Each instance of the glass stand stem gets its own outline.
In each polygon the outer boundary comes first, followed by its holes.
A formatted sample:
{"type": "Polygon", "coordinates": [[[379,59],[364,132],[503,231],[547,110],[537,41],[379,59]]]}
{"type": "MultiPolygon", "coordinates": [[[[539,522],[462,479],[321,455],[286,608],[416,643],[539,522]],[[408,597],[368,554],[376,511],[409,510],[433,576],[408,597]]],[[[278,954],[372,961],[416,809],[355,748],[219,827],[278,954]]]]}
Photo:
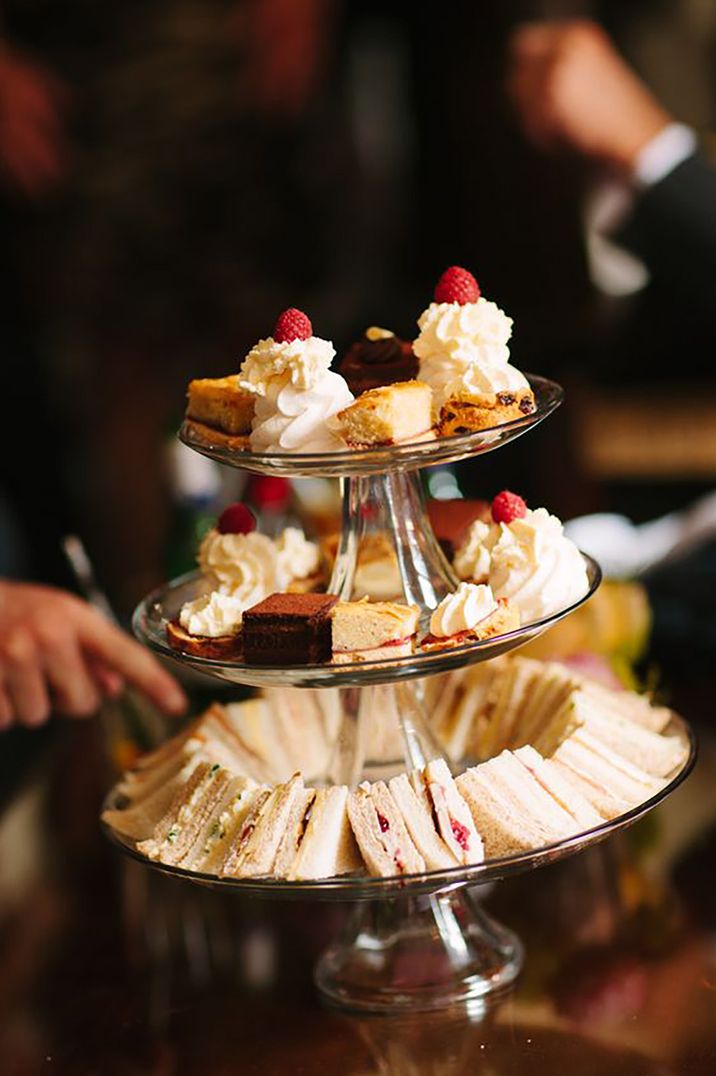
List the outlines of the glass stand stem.
{"type": "Polygon", "coordinates": [[[494,921],[462,887],[428,896],[387,899],[359,904],[341,936],[322,956],[315,970],[315,981],[322,996],[331,1004],[354,1011],[381,1013],[428,1010],[468,1004],[483,1005],[488,996],[499,993],[512,983],[521,970],[523,953],[521,944],[514,934],[494,921]]]}
{"type": "Polygon", "coordinates": [[[450,764],[427,722],[422,705],[411,682],[392,685],[344,688],[338,690],[341,708],[339,729],[326,775],[329,783],[354,787],[362,781],[387,780],[397,773],[422,768],[432,759],[443,758],[450,764]]]}
{"type": "MultiPolygon", "coordinates": [[[[356,600],[366,595],[374,600],[393,599],[419,607],[421,631],[426,631],[432,611],[445,594],[455,589],[457,581],[430,525],[418,472],[398,472],[343,479],[342,531],[329,590],[344,600],[356,600]]],[[[353,786],[365,779],[388,778],[400,770],[422,768],[430,759],[445,757],[427,723],[419,694],[411,683],[384,686],[340,689],[342,721],[327,777],[331,782],[353,786]]]]}
{"type": "Polygon", "coordinates": [[[443,597],[457,587],[457,580],[433,532],[427,513],[419,474],[415,471],[352,477],[343,480],[343,502],[341,535],[329,590],[343,600],[357,599],[366,595],[375,600],[395,599],[420,607],[421,628],[426,631],[431,612],[443,597]]]}

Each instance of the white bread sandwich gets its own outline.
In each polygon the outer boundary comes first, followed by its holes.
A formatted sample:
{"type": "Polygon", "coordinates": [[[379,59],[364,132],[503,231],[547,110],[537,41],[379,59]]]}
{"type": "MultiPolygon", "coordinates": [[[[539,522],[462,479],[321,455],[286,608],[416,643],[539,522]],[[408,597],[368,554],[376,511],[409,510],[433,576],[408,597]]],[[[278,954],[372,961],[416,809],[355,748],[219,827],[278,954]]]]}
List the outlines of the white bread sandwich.
{"type": "Polygon", "coordinates": [[[535,733],[531,741],[532,746],[544,757],[552,757],[559,745],[573,734],[583,723],[583,719],[577,710],[576,698],[577,692],[571,689],[566,699],[553,712],[535,733]]]}
{"type": "Polygon", "coordinates": [[[662,784],[611,750],[584,730],[580,729],[564,741],[553,755],[553,760],[563,771],[570,780],[577,779],[581,790],[604,818],[614,818],[651,797],[662,784]]]}
{"type": "Polygon", "coordinates": [[[573,681],[567,670],[557,663],[540,663],[541,667],[530,686],[527,699],[510,744],[513,749],[532,743],[540,737],[544,729],[548,728],[553,718],[566,704],[574,687],[573,681]]]}
{"type": "Polygon", "coordinates": [[[190,847],[217,800],[222,794],[231,775],[217,763],[200,762],[195,768],[190,777],[176,793],[168,810],[156,826],[151,836],[137,845],[139,851],[151,859],[176,864],[190,847]]]}
{"type": "Polygon", "coordinates": [[[484,843],[486,855],[489,859],[531,850],[549,842],[551,837],[517,797],[510,796],[501,783],[484,771],[482,764],[467,770],[456,779],[457,787],[471,811],[472,817],[484,843]]]}
{"type": "Polygon", "coordinates": [[[283,834],[280,841],[271,873],[276,877],[283,878],[287,876],[296,857],[305,833],[316,792],[314,788],[302,788],[295,798],[287,816],[283,834]]]}
{"type": "Polygon", "coordinates": [[[204,870],[203,865],[216,845],[235,818],[239,804],[246,804],[247,799],[260,787],[250,777],[228,775],[228,780],[213,787],[213,804],[209,812],[204,817],[202,824],[191,843],[181,856],[174,855],[172,861],[187,869],[204,870]]]}
{"type": "MultiPolygon", "coordinates": [[[[253,830],[258,814],[271,793],[271,787],[264,785],[257,785],[252,782],[247,786],[236,785],[233,797],[229,796],[225,809],[212,826],[206,838],[203,846],[193,863],[193,868],[208,874],[220,874],[224,864],[239,842],[247,840],[253,830]]],[[[244,782],[246,778],[237,778],[235,782],[244,782]]]]}
{"type": "Polygon", "coordinates": [[[529,768],[525,767],[512,751],[506,750],[481,765],[482,771],[490,777],[510,801],[519,803],[529,814],[533,821],[539,825],[545,834],[545,843],[552,843],[573,835],[579,829],[574,818],[544,787],[529,768]]]}
{"type": "Polygon", "coordinates": [[[273,783],[285,781],[300,767],[296,764],[292,765],[290,752],[277,733],[274,710],[267,698],[257,696],[241,702],[226,704],[225,711],[233,731],[244,747],[259,763],[264,779],[273,783]]]}
{"type": "Polygon", "coordinates": [[[549,795],[553,797],[562,808],[572,816],[579,831],[588,830],[602,823],[602,817],[591,803],[574,784],[569,782],[551,760],[545,759],[531,746],[525,745],[514,752],[515,757],[528,769],[549,795]]]}
{"type": "Polygon", "coordinates": [[[438,832],[459,863],[467,865],[481,862],[484,858],[484,846],[474,822],[470,809],[461,795],[444,760],[436,759],[430,761],[422,771],[414,771],[411,777],[414,787],[418,788],[423,785],[431,803],[438,832]]]}
{"type": "Polygon", "coordinates": [[[419,873],[425,870],[425,861],[413,843],[396,803],[384,782],[379,781],[373,784],[365,782],[348,795],[348,812],[354,835],[368,871],[374,876],[389,877],[397,875],[419,873]]]}
{"type": "Polygon", "coordinates": [[[628,690],[614,690],[570,669],[565,670],[584,693],[605,709],[618,714],[654,732],[663,732],[672,717],[672,711],[668,707],[654,705],[649,696],[628,690]]]}
{"type": "Polygon", "coordinates": [[[246,820],[238,839],[221,867],[221,876],[244,877],[260,877],[270,875],[289,820],[294,816],[296,801],[303,801],[304,785],[300,774],[294,774],[289,781],[274,787],[254,817],[246,820]]]}
{"type": "Polygon", "coordinates": [[[324,775],[330,758],[332,742],[327,737],[324,716],[314,693],[303,689],[282,687],[265,690],[264,700],[270,711],[271,725],[271,751],[275,753],[280,746],[290,766],[280,779],[285,779],[298,769],[306,780],[324,775]]]}
{"type": "Polygon", "coordinates": [[[196,756],[191,756],[183,767],[152,791],[128,802],[125,807],[104,809],[101,820],[117,832],[136,841],[140,841],[150,837],[158,824],[166,813],[179,790],[184,786],[201,759],[196,756]]]}
{"type": "Polygon", "coordinates": [[[579,691],[575,697],[576,716],[579,722],[592,734],[606,745],[644,771],[657,777],[664,778],[684,764],[687,748],[679,737],[657,733],[613,711],[606,711],[593,699],[579,691]]]}
{"type": "Polygon", "coordinates": [[[240,733],[240,722],[236,722],[227,708],[215,702],[186,730],[140,761],[134,769],[125,775],[117,789],[133,801],[154,791],[182,769],[191,756],[207,761],[216,762],[235,773],[241,773],[260,781],[272,780],[270,768],[242,739],[240,733]]]}
{"type": "Polygon", "coordinates": [[[491,687],[500,674],[504,664],[505,658],[497,658],[439,676],[430,677],[425,683],[425,704],[427,712],[431,714],[431,725],[446,754],[454,762],[467,758],[477,759],[483,757],[481,744],[487,721],[485,706],[491,687]]]}
{"type": "Polygon", "coordinates": [[[309,880],[355,873],[362,869],[363,863],[350,824],[347,808],[349,791],[347,786],[333,786],[316,790],[303,836],[293,861],[287,873],[288,880],[309,880]]]}
{"type": "Polygon", "coordinates": [[[456,867],[460,862],[438,833],[430,799],[424,787],[421,774],[418,774],[420,786],[423,790],[423,795],[419,795],[407,774],[403,773],[392,778],[389,782],[389,789],[400,810],[403,820],[414,843],[429,870],[441,870],[456,867]]]}
{"type": "Polygon", "coordinates": [[[503,673],[496,681],[486,701],[485,709],[486,723],[480,746],[482,758],[489,758],[519,740],[522,715],[539,680],[542,670],[540,663],[530,659],[509,662],[503,673]]]}

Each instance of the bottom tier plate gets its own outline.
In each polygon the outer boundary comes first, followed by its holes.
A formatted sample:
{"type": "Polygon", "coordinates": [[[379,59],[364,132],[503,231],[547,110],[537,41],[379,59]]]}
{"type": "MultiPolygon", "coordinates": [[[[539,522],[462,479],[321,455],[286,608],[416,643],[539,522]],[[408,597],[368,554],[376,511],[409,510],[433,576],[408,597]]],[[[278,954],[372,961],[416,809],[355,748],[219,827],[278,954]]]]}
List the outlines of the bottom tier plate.
{"type": "MultiPolygon", "coordinates": [[[[675,714],[665,732],[679,737],[687,749],[683,765],[668,778],[664,786],[654,795],[626,813],[567,839],[529,851],[446,870],[383,878],[353,875],[311,881],[291,882],[269,878],[222,878],[163,864],[149,859],[138,851],[133,841],[119,834],[102,822],[105,833],[124,853],[160,872],[217,889],[232,890],[239,894],[276,899],[365,901],[441,892],[467,884],[484,884],[551,863],[582,850],[633,824],[666,799],[689,774],[696,760],[696,743],[691,727],[675,714]]],[[[119,806],[111,794],[105,804],[107,808],[119,806]]]]}

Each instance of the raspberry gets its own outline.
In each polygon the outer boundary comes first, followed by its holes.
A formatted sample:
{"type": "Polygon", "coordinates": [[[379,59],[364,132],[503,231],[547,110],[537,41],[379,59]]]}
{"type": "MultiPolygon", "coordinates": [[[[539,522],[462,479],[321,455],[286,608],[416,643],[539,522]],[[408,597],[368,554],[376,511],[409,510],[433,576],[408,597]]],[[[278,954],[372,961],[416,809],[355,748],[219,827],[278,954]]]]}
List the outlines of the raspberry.
{"type": "Polygon", "coordinates": [[[307,315],[296,308],[288,308],[279,315],[275,327],[273,337],[276,342],[290,342],[294,340],[305,340],[312,336],[313,332],[311,322],[307,315]]]}
{"type": "Polygon", "coordinates": [[[244,503],[236,503],[227,507],[218,518],[215,529],[221,534],[248,534],[256,528],[256,520],[250,509],[244,503]]]}
{"type": "Polygon", "coordinates": [[[524,500],[518,495],[506,490],[504,490],[496,495],[492,502],[491,509],[492,517],[495,523],[501,523],[510,524],[513,520],[525,517],[527,510],[527,506],[524,500]]]}
{"type": "Polygon", "coordinates": [[[480,288],[473,275],[468,271],[458,266],[452,266],[445,270],[437,283],[434,294],[435,301],[439,303],[450,303],[455,302],[461,305],[478,302],[480,294],[480,288]]]}

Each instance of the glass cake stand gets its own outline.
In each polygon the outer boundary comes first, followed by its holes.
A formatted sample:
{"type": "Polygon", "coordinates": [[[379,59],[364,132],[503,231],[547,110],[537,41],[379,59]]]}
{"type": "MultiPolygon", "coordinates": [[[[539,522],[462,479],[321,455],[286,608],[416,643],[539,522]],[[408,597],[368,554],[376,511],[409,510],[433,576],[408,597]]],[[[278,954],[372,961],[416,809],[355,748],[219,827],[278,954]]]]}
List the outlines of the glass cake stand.
{"type": "MultiPolygon", "coordinates": [[[[202,884],[260,897],[357,901],[356,913],[345,934],[321,957],[315,980],[323,997],[340,1007],[367,1012],[418,1011],[482,998],[511,984],[521,967],[522,949],[517,937],[489,919],[465,891],[467,885],[489,882],[515,872],[535,868],[597,842],[646,813],[684,778],[693,762],[694,746],[689,729],[675,718],[675,728],[688,744],[687,762],[655,797],[621,817],[545,849],[454,870],[396,878],[341,877],[315,882],[289,883],[273,879],[219,879],[151,862],[155,869],[202,884]]],[[[320,475],[341,478],[343,501],[341,532],[328,591],[342,599],[387,596],[419,606],[421,633],[427,631],[432,610],[458,582],[432,531],[418,470],[495,450],[541,423],[563,400],[562,388],[544,378],[529,376],[536,400],[535,413],[498,427],[469,434],[370,449],[311,455],[291,453],[258,454],[197,438],[186,423],[179,435],[188,446],[228,466],[296,478],[320,475]],[[383,575],[380,595],[365,585],[365,569],[370,560],[375,568],[376,551],[383,575]]],[[[585,555],[588,589],[578,601],[518,630],[477,643],[387,660],[338,665],[271,667],[207,660],[176,653],[166,644],[165,625],[202,584],[195,573],[158,588],[137,607],[134,620],[136,634],[153,649],[218,678],[248,685],[338,688],[339,720],[332,760],[317,782],[351,784],[419,766],[442,754],[423,711],[421,677],[490,659],[526,643],[587,600],[600,584],[600,567],[585,555]],[[395,729],[386,747],[383,726],[392,722],[395,729]]],[[[143,859],[131,842],[109,833],[127,854],[143,859]]]]}

